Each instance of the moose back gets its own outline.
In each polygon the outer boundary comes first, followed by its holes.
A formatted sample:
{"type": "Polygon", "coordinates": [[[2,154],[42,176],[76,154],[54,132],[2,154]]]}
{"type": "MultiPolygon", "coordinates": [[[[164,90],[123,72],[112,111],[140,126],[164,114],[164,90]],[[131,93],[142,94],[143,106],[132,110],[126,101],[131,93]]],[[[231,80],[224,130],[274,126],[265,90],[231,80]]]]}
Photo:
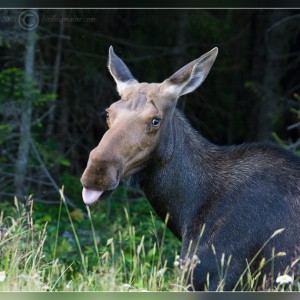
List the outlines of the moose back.
{"type": "Polygon", "coordinates": [[[139,83],[133,76],[128,68],[110,46],[108,68],[116,83],[118,92],[121,98],[106,110],[108,129],[95,149],[91,151],[87,165],[81,179],[83,201],[88,205],[95,203],[98,199],[107,198],[118,185],[121,179],[130,176],[139,183],[156,212],[164,220],[169,213],[168,226],[182,242],[181,258],[184,263],[195,254],[200,260],[189,279],[192,289],[201,290],[205,289],[216,290],[220,284],[217,263],[223,255],[232,257],[224,285],[225,290],[233,289],[251,261],[256,257],[250,267],[253,272],[257,269],[262,258],[269,259],[273,257],[272,262],[264,266],[260,272],[274,278],[285,272],[295,273],[300,268],[288,269],[294,259],[300,256],[300,159],[293,154],[274,145],[266,144],[246,144],[238,146],[219,146],[212,144],[194,130],[176,107],[179,97],[195,90],[206,78],[217,56],[218,48],[214,49],[186,65],[162,83],[139,83]],[[274,232],[280,229],[284,231],[270,239],[274,232]],[[199,243],[197,242],[201,231],[203,232],[199,243]],[[209,286],[206,280],[209,272],[209,286]]]}

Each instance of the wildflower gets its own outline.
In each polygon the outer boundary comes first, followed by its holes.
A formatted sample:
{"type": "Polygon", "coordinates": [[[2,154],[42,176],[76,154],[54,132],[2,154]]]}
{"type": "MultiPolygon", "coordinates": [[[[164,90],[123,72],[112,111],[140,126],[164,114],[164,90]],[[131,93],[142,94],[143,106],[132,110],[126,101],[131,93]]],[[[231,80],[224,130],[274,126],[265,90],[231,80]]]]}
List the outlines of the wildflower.
{"type": "Polygon", "coordinates": [[[67,283],[66,288],[69,289],[72,287],[72,280],[71,280],[67,283]]]}
{"type": "Polygon", "coordinates": [[[286,274],[281,276],[280,276],[276,279],[276,283],[280,285],[283,284],[289,284],[293,282],[293,277],[290,276],[286,274]]]}
{"type": "Polygon", "coordinates": [[[5,280],[6,276],[5,271],[1,271],[3,272],[0,272],[0,282],[3,282],[5,280]]]}
{"type": "Polygon", "coordinates": [[[157,276],[163,276],[164,272],[165,274],[166,268],[163,268],[157,271],[157,276]]]}
{"type": "Polygon", "coordinates": [[[175,261],[173,265],[176,267],[177,267],[181,264],[180,263],[179,261],[175,261]]]}
{"type": "Polygon", "coordinates": [[[194,263],[199,264],[200,262],[200,260],[198,256],[197,255],[193,255],[192,261],[193,259],[194,263]]]}
{"type": "Polygon", "coordinates": [[[180,260],[180,269],[182,270],[186,269],[186,271],[191,264],[191,259],[189,258],[187,258],[183,260],[180,260]]]}

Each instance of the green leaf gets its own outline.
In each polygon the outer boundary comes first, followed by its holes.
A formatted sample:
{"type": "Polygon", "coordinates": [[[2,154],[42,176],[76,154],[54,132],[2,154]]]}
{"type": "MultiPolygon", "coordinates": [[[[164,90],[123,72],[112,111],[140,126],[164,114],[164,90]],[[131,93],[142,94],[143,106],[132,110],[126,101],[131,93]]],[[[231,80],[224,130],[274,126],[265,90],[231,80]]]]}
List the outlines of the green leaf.
{"type": "Polygon", "coordinates": [[[60,162],[60,164],[67,167],[71,166],[70,160],[69,162],[67,159],[61,159],[60,162]]]}

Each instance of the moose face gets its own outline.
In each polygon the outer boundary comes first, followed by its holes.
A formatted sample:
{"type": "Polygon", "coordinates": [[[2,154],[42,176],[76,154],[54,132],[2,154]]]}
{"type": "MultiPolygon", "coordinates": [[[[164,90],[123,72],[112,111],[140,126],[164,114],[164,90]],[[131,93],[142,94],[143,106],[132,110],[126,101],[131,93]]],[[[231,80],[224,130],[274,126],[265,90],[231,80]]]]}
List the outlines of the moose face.
{"type": "Polygon", "coordinates": [[[157,94],[159,89],[158,85],[142,84],[138,84],[131,87],[129,94],[123,93],[122,99],[112,104],[106,111],[108,129],[102,138],[98,146],[91,151],[88,163],[81,180],[83,187],[83,198],[86,204],[90,204],[97,200],[103,191],[111,191],[117,187],[121,178],[131,175],[141,170],[147,163],[153,151],[159,142],[161,130],[165,123],[169,110],[164,107],[155,104],[153,98],[157,98],[157,94]]]}
{"type": "Polygon", "coordinates": [[[139,83],[135,80],[127,67],[120,58],[116,56],[111,46],[109,53],[109,69],[116,82],[121,99],[113,104],[106,110],[108,130],[103,136],[97,147],[91,151],[87,165],[81,179],[83,187],[82,195],[85,204],[89,205],[97,201],[101,196],[105,197],[118,186],[121,178],[135,174],[146,166],[160,142],[162,135],[168,128],[178,98],[182,95],[190,92],[200,85],[207,75],[217,55],[217,47],[198,59],[185,66],[168,79],[161,83],[139,83]]]}

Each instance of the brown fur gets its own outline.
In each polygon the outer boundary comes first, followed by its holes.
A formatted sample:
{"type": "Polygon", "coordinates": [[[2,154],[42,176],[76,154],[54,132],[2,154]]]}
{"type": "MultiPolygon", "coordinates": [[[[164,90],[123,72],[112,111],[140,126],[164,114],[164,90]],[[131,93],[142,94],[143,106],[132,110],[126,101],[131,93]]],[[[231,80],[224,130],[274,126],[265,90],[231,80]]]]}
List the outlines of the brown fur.
{"type": "MultiPolygon", "coordinates": [[[[168,213],[170,217],[167,225],[182,242],[181,257],[183,261],[188,259],[190,242],[194,242],[192,249],[200,259],[200,265],[195,268],[191,282],[195,289],[205,289],[206,277],[210,273],[210,289],[216,290],[220,282],[216,261],[220,261],[222,253],[233,256],[226,280],[225,289],[232,289],[248,263],[278,228],[285,228],[284,233],[271,240],[251,267],[253,271],[263,256],[269,259],[273,249],[286,252],[286,257],[276,257],[274,264],[274,276],[283,272],[291,262],[300,244],[300,159],[291,153],[274,145],[264,144],[254,144],[224,147],[214,145],[193,130],[183,116],[175,107],[179,97],[192,91],[199,86],[206,77],[217,55],[218,50],[214,49],[188,64],[162,83],[138,83],[121,59],[116,56],[111,47],[109,59],[109,69],[116,82],[121,98],[107,109],[109,116],[107,121],[109,128],[96,148],[91,151],[87,166],[81,178],[86,194],[93,195],[100,195],[99,191],[108,193],[117,187],[121,178],[131,176],[132,180],[138,182],[157,213],[164,220],[168,213]],[[205,229],[199,247],[195,244],[204,225],[205,229]],[[212,245],[216,246],[216,256],[212,250],[212,245]]],[[[267,266],[261,271],[268,275],[271,269],[267,266]]]]}

